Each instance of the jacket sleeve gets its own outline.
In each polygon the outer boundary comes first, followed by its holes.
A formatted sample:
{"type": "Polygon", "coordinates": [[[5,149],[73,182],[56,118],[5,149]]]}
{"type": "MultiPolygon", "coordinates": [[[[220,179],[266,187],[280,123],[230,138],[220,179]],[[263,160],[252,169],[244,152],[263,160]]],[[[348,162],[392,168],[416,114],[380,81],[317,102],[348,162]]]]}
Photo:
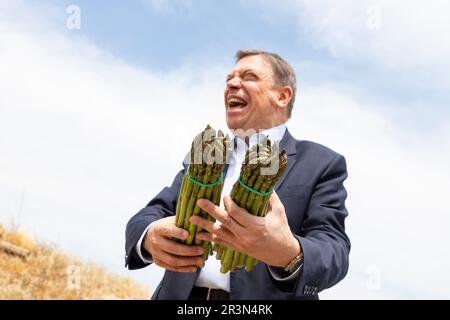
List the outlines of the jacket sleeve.
{"type": "Polygon", "coordinates": [[[349,264],[350,241],[346,234],[344,221],[348,214],[345,205],[347,194],[343,184],[347,176],[346,162],[343,156],[338,155],[331,161],[317,181],[308,206],[307,215],[299,235],[295,235],[302,247],[304,259],[303,267],[300,274],[288,288],[287,284],[276,281],[277,286],[286,291],[292,292],[295,296],[314,296],[321,291],[334,285],[344,278],[347,272],[349,264]]]}
{"type": "Polygon", "coordinates": [[[129,268],[130,270],[142,268],[149,264],[143,262],[138,255],[135,248],[141,236],[149,224],[159,219],[170,216],[175,214],[177,200],[185,169],[179,171],[170,187],[166,187],[148,203],[146,207],[142,209],[130,219],[126,227],[126,231],[125,236],[126,240],[125,247],[126,252],[125,261],[125,266],[129,268]]]}

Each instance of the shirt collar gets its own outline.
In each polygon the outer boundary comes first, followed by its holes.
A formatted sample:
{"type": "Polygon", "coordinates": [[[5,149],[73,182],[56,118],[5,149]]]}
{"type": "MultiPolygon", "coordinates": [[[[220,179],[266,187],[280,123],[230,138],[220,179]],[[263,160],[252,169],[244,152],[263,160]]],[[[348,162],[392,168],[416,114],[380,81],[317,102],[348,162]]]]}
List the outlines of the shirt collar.
{"type": "Polygon", "coordinates": [[[264,139],[265,136],[268,136],[271,142],[280,141],[283,137],[286,130],[286,124],[282,124],[268,129],[266,129],[261,131],[250,136],[249,141],[249,147],[251,147],[264,139]]]}

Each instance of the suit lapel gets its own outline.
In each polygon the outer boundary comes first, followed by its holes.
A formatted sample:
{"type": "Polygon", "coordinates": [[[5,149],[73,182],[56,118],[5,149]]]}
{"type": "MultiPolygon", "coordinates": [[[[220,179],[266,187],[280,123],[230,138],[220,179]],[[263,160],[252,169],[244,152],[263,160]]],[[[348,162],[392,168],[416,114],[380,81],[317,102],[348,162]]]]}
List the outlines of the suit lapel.
{"type": "Polygon", "coordinates": [[[275,187],[275,192],[279,189],[287,175],[289,174],[289,172],[293,167],[296,161],[296,141],[292,136],[286,128],[286,131],[281,141],[280,142],[280,150],[286,150],[286,152],[288,156],[288,165],[286,171],[277,183],[275,187]]]}

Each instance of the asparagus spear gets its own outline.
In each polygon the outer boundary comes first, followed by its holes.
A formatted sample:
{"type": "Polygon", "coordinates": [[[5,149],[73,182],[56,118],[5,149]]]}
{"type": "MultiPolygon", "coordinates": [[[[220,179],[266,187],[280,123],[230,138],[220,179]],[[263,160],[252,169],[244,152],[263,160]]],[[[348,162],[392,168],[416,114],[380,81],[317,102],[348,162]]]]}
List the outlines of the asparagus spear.
{"type": "MultiPolygon", "coordinates": [[[[219,191],[220,185],[217,185],[212,188],[203,188],[201,189],[206,189],[206,191],[204,191],[204,198],[210,200],[214,203],[217,204],[217,192],[219,191]]],[[[217,181],[221,176],[222,172],[220,165],[214,165],[213,172],[212,177],[211,175],[210,183],[217,181]]],[[[200,214],[203,218],[207,218],[208,214],[197,205],[196,206],[194,210],[194,215],[198,215],[200,214]]],[[[202,230],[202,228],[198,226],[195,231],[196,234],[202,230]]],[[[200,245],[201,241],[196,239],[195,242],[196,245],[200,245]]],[[[199,194],[198,198],[199,198],[203,197],[203,195],[199,194]]],[[[193,232],[194,232],[191,227],[192,223],[191,225],[189,230],[193,232]]]]}
{"type": "MultiPolygon", "coordinates": [[[[187,177],[188,176],[184,175],[182,181],[182,183],[180,191],[178,198],[177,203],[180,203],[182,198],[183,193],[186,188],[187,183],[186,182],[187,177]]],[[[178,221],[180,216],[180,212],[181,206],[177,206],[176,209],[176,216],[175,220],[177,225],[178,225],[178,221]]]]}
{"type": "MultiPolygon", "coordinates": [[[[181,203],[177,203],[177,207],[180,206],[180,214],[178,219],[177,220],[177,227],[183,227],[185,219],[187,205],[194,185],[193,182],[186,178],[185,182],[187,186],[180,188],[184,190],[182,194],[181,195],[181,203]]],[[[188,174],[191,176],[196,177],[197,175],[197,171],[198,165],[194,165],[189,167],[188,174]]],[[[193,158],[192,156],[191,159],[193,158]]]]}
{"type": "MultiPolygon", "coordinates": [[[[195,195],[191,196],[191,201],[195,201],[195,207],[192,213],[192,215],[198,215],[200,212],[200,208],[197,204],[197,200],[204,197],[206,187],[201,187],[197,195],[195,195]]],[[[192,244],[196,231],[196,225],[194,224],[190,224],[189,222],[188,228],[189,232],[189,236],[187,240],[186,239],[186,244],[192,244]]],[[[211,165],[207,165],[206,168],[206,172],[203,178],[203,183],[209,183],[211,175],[212,167],[211,165]]],[[[212,178],[215,178],[214,174],[212,178]]]]}
{"type": "MultiPolygon", "coordinates": [[[[193,189],[188,201],[186,209],[185,218],[183,228],[187,230],[189,227],[190,222],[189,221],[190,217],[192,214],[193,208],[197,198],[197,194],[199,189],[199,185],[198,184],[194,184],[193,189]]],[[[202,178],[204,169],[203,166],[198,166],[198,172],[196,179],[198,180],[202,178]]]]}

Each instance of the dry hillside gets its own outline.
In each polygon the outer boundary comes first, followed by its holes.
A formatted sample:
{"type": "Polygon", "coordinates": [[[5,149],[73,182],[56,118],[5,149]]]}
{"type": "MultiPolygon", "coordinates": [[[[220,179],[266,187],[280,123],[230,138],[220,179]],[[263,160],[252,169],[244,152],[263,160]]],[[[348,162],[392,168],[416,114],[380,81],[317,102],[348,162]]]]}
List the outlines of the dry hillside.
{"type": "Polygon", "coordinates": [[[76,259],[44,245],[38,244],[22,233],[12,230],[7,230],[0,225],[0,299],[136,299],[150,299],[147,290],[125,277],[112,274],[107,272],[97,265],[83,263],[76,259]]]}

